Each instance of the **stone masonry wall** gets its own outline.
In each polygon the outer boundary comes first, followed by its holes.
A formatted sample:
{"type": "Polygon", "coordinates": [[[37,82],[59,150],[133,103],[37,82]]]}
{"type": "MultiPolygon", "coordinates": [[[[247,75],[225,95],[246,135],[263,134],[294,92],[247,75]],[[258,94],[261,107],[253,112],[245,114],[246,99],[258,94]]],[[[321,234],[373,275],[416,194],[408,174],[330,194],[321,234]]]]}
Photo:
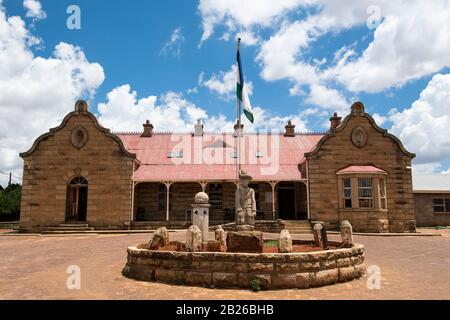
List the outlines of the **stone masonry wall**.
{"type": "Polygon", "coordinates": [[[332,224],[337,224],[344,219],[350,220],[355,231],[370,232],[410,232],[415,230],[414,200],[412,190],[411,161],[414,155],[406,154],[394,137],[390,136],[382,129],[377,130],[371,117],[365,114],[362,106],[362,113],[358,115],[351,114],[335,132],[328,135],[318,147],[316,151],[306,155],[308,160],[310,191],[310,205],[311,219],[322,221],[332,224]],[[372,165],[382,169],[388,173],[386,182],[387,196],[387,212],[363,209],[349,210],[339,210],[339,188],[336,172],[350,165],[372,165]],[[367,132],[367,144],[361,148],[356,147],[352,142],[351,138],[353,130],[359,126],[367,132]]]}
{"type": "Polygon", "coordinates": [[[88,192],[87,223],[91,226],[99,228],[126,228],[126,223],[130,221],[131,208],[132,180],[134,156],[126,152],[120,144],[120,140],[98,125],[94,116],[81,109],[68,115],[64,120],[61,126],[40,137],[30,151],[22,154],[24,160],[23,185],[20,226],[21,231],[40,231],[50,226],[56,226],[65,222],[66,214],[66,203],[68,183],[75,177],[82,176],[88,181],[88,192]],[[88,134],[87,143],[80,150],[73,146],[71,140],[72,131],[78,127],[84,127],[88,134]]]}
{"type": "Polygon", "coordinates": [[[450,213],[441,213],[433,212],[433,202],[432,202],[434,198],[450,198],[450,193],[443,194],[435,193],[431,194],[423,193],[414,193],[415,203],[415,209],[417,224],[417,226],[421,227],[444,226],[450,225],[450,213]]]}

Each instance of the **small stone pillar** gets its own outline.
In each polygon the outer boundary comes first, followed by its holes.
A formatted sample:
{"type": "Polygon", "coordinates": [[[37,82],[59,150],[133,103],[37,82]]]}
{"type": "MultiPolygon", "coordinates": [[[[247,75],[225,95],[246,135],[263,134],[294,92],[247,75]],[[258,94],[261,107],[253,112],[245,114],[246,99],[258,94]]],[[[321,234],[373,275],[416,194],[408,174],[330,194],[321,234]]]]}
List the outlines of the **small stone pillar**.
{"type": "Polygon", "coordinates": [[[209,200],[209,196],[204,192],[200,192],[195,195],[194,204],[192,204],[192,221],[193,225],[198,226],[198,227],[202,233],[202,242],[208,242],[209,222],[209,211],[210,207],[209,200]]]}
{"type": "Polygon", "coordinates": [[[290,253],[293,251],[293,247],[292,238],[288,230],[284,229],[286,230],[282,230],[279,236],[278,243],[278,249],[279,253],[290,253]]]}
{"type": "Polygon", "coordinates": [[[166,246],[170,244],[169,233],[167,229],[168,228],[162,227],[156,230],[151,241],[150,242],[149,249],[152,250],[157,250],[161,247],[162,247],[166,246]]]}
{"type": "Polygon", "coordinates": [[[352,226],[349,221],[345,220],[344,219],[341,223],[340,227],[342,243],[345,244],[352,245],[353,243],[353,230],[352,226]]]}
{"type": "Polygon", "coordinates": [[[220,242],[220,249],[222,252],[226,252],[227,250],[226,238],[226,234],[222,227],[223,226],[218,226],[216,230],[215,231],[215,240],[220,242]]]}
{"type": "Polygon", "coordinates": [[[202,239],[202,233],[200,229],[195,225],[193,225],[187,230],[186,235],[186,250],[189,252],[195,252],[202,251],[203,242],[202,239]]]}
{"type": "Polygon", "coordinates": [[[316,225],[315,223],[313,230],[313,234],[316,247],[317,246],[322,246],[322,235],[321,231],[322,229],[322,225],[318,223],[316,225]]]}

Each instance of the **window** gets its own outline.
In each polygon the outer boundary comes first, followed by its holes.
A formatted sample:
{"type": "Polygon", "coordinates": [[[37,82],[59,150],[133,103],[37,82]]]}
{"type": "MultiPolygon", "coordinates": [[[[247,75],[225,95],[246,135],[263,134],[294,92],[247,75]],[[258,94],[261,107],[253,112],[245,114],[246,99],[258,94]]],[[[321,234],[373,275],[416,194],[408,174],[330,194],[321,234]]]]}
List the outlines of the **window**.
{"type": "Polygon", "coordinates": [[[222,209],[223,190],[222,185],[223,184],[211,184],[210,187],[210,193],[209,195],[211,207],[213,209],[222,209]]]}
{"type": "Polygon", "coordinates": [[[345,178],[347,179],[343,179],[343,194],[344,204],[344,208],[349,209],[347,208],[352,208],[352,196],[351,183],[351,179],[349,178],[345,178]]]}
{"type": "Polygon", "coordinates": [[[172,151],[168,153],[168,158],[183,158],[183,151],[172,151]]]}
{"type": "Polygon", "coordinates": [[[387,209],[386,189],[385,179],[380,179],[379,181],[380,199],[380,203],[381,209],[387,209]]]}
{"type": "Polygon", "coordinates": [[[433,211],[435,212],[442,213],[446,212],[450,213],[450,198],[437,198],[433,199],[433,211]]]}
{"type": "Polygon", "coordinates": [[[358,193],[359,207],[362,208],[373,208],[373,180],[370,178],[359,178],[358,181],[358,193]]]}

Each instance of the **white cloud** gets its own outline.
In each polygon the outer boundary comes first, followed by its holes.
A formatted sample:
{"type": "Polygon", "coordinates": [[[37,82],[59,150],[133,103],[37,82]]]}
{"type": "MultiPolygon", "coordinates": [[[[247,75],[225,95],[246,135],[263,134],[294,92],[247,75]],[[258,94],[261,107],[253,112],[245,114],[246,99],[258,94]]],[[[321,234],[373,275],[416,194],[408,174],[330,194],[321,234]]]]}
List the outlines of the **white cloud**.
{"type": "Polygon", "coordinates": [[[381,115],[377,113],[373,113],[375,114],[372,114],[372,118],[373,117],[375,121],[378,126],[383,126],[384,123],[388,120],[386,116],[381,115]]]}
{"type": "Polygon", "coordinates": [[[450,158],[450,137],[449,133],[450,123],[450,74],[437,74],[432,79],[427,86],[422,92],[419,99],[413,103],[411,107],[399,112],[394,110],[389,114],[389,119],[393,124],[391,131],[402,140],[406,147],[412,152],[417,153],[416,165],[423,165],[425,169],[434,171],[441,170],[441,162],[450,158]]]}
{"type": "Polygon", "coordinates": [[[310,92],[308,96],[305,101],[308,103],[328,109],[339,113],[344,114],[348,113],[350,102],[343,97],[340,92],[334,89],[328,88],[324,86],[316,84],[312,84],[310,87],[310,92]]]}
{"type": "Polygon", "coordinates": [[[244,44],[255,44],[256,37],[252,32],[253,27],[270,27],[274,21],[288,11],[298,7],[303,3],[309,1],[295,0],[248,0],[244,1],[238,0],[200,0],[198,7],[202,20],[203,31],[201,43],[209,39],[213,34],[216,27],[222,24],[226,26],[226,30],[224,39],[230,39],[230,34],[241,34],[244,44]]]}
{"type": "MultiPolygon", "coordinates": [[[[181,93],[169,92],[161,95],[159,104],[157,96],[150,96],[137,100],[137,91],[132,91],[130,85],[127,84],[116,88],[107,94],[107,102],[98,105],[99,119],[103,126],[110,128],[115,131],[142,131],[142,125],[146,120],[150,120],[155,126],[155,130],[164,131],[190,131],[198,119],[206,119],[207,115],[206,111],[196,106],[184,98],[181,93]]],[[[211,128],[215,130],[219,128],[211,128]]]]}
{"type": "Polygon", "coordinates": [[[26,17],[28,17],[32,18],[36,20],[41,20],[46,18],[47,17],[46,13],[42,8],[42,6],[39,0],[23,0],[23,5],[26,10],[27,10],[26,15],[26,17]]]}
{"type": "Polygon", "coordinates": [[[401,86],[410,81],[438,72],[443,68],[450,65],[450,44],[448,40],[450,36],[450,7],[448,1],[404,1],[400,3],[393,1],[389,3],[383,3],[380,7],[384,15],[384,19],[375,31],[373,41],[356,60],[342,64],[329,72],[350,90],[354,92],[362,91],[372,93],[380,92],[388,88],[401,86]]]}
{"type": "MultiPolygon", "coordinates": [[[[199,74],[199,85],[207,88],[212,91],[216,93],[223,99],[228,100],[232,99],[235,95],[236,91],[237,75],[237,68],[236,64],[233,64],[229,71],[224,72],[224,71],[219,72],[219,74],[212,74],[211,78],[207,80],[204,80],[204,73],[199,74]]],[[[246,89],[250,97],[253,93],[253,85],[251,81],[245,81],[246,89]]]]}
{"type": "MultiPolygon", "coordinates": [[[[61,43],[56,46],[52,56],[48,58],[39,57],[34,55],[31,48],[38,41],[27,29],[23,20],[19,16],[7,17],[3,7],[0,7],[0,70],[0,157],[1,161],[0,170],[7,172],[11,171],[18,176],[22,176],[22,162],[19,157],[19,153],[27,150],[35,139],[50,128],[59,124],[64,116],[73,109],[75,101],[79,98],[91,98],[104,79],[103,68],[98,64],[89,62],[80,48],[66,43],[61,43]]],[[[0,177],[0,185],[6,182],[4,177],[0,177]]]]}
{"type": "MultiPolygon", "coordinates": [[[[162,95],[159,99],[155,96],[138,99],[138,95],[128,84],[116,88],[107,94],[107,102],[98,105],[99,116],[99,120],[102,125],[111,129],[116,132],[127,131],[142,131],[142,124],[149,119],[158,131],[192,131],[194,126],[198,119],[202,119],[205,124],[205,130],[209,132],[220,132],[225,131],[232,132],[235,121],[235,119],[229,119],[222,114],[210,116],[206,110],[185,99],[182,94],[174,92],[168,92],[162,95]]],[[[259,107],[254,107],[255,122],[252,126],[243,116],[244,123],[248,131],[261,130],[282,130],[286,124],[288,120],[292,120],[299,131],[307,131],[306,122],[302,115],[279,116],[269,111],[259,107]]]]}
{"type": "Polygon", "coordinates": [[[241,33],[249,35],[250,43],[260,45],[256,59],[261,68],[261,77],[267,81],[289,80],[292,84],[290,94],[295,95],[300,94],[305,96],[307,101],[316,103],[320,107],[329,108],[329,104],[315,94],[321,89],[325,88],[338,98],[338,107],[344,101],[348,101],[352,94],[361,92],[376,93],[393,88],[401,87],[408,82],[437,72],[450,65],[450,23],[450,7],[447,0],[427,1],[413,0],[409,1],[363,0],[357,2],[350,0],[334,1],[316,0],[256,1],[202,0],[199,5],[203,26],[202,42],[208,40],[217,28],[225,29],[222,40],[232,40],[234,35],[241,33]],[[310,57],[316,44],[323,36],[332,36],[349,30],[356,27],[367,28],[366,39],[373,34],[373,40],[361,51],[356,50],[358,42],[352,38],[350,43],[345,43],[335,54],[334,59],[328,62],[321,57],[310,57]],[[375,19],[373,32],[367,25],[375,19]]]}
{"type": "Polygon", "coordinates": [[[172,31],[170,38],[164,45],[161,50],[161,53],[167,55],[167,54],[171,54],[179,58],[181,54],[181,45],[185,42],[185,38],[182,32],[182,28],[178,27],[172,31]]]}

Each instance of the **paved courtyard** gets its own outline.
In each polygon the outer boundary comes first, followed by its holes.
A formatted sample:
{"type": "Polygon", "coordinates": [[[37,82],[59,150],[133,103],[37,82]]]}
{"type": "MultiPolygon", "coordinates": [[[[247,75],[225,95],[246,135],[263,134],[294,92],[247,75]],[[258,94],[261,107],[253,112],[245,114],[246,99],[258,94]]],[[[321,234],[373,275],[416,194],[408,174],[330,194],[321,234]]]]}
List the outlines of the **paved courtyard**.
{"type": "MultiPolygon", "coordinates": [[[[320,288],[305,290],[266,291],[255,293],[245,290],[217,290],[204,288],[176,286],[154,283],[139,282],[125,278],[121,275],[121,270],[125,263],[127,246],[145,242],[152,238],[150,234],[86,235],[76,236],[4,236],[0,235],[0,299],[259,299],[433,299],[450,299],[450,230],[442,230],[443,237],[425,237],[411,236],[405,237],[355,236],[356,241],[366,246],[366,261],[368,265],[378,265],[381,269],[381,290],[368,290],[366,277],[353,282],[320,288]],[[78,265],[81,269],[81,290],[66,289],[67,271],[68,265],[78,265]]],[[[171,233],[173,239],[183,239],[184,232],[171,233]]]]}

